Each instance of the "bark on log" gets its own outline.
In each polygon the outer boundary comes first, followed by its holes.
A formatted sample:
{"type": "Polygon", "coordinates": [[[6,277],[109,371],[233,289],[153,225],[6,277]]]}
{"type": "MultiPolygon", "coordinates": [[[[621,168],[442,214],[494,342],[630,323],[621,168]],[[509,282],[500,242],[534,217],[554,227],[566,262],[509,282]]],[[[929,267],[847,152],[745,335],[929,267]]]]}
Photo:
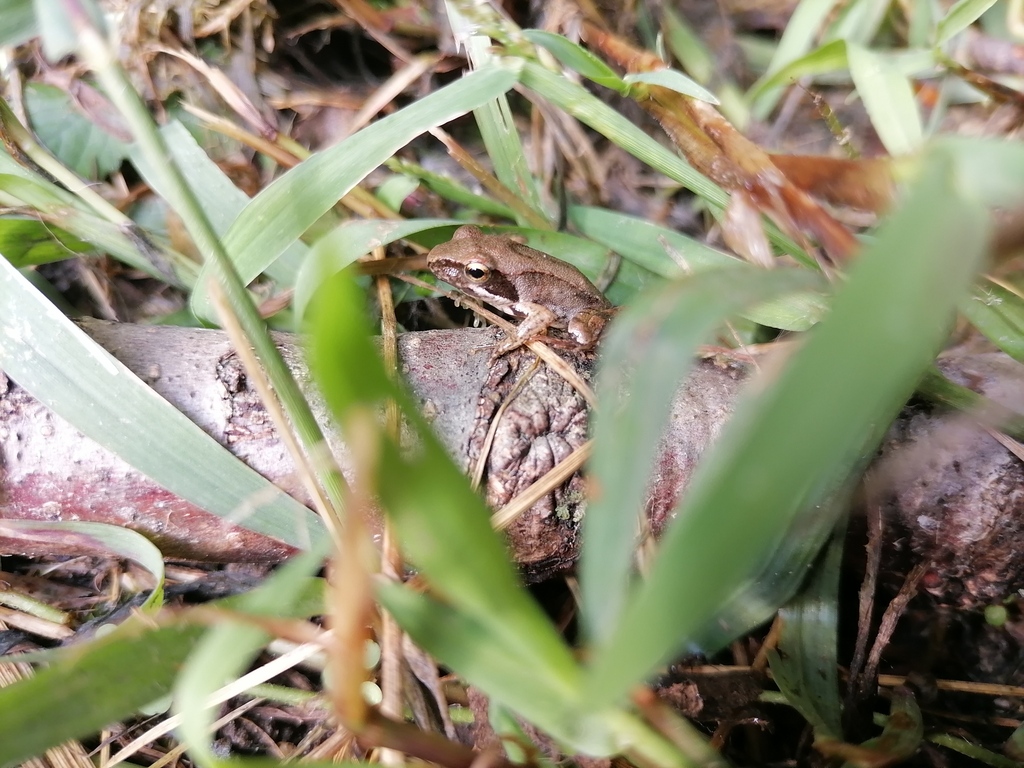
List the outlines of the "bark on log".
{"type": "MultiPolygon", "coordinates": [[[[938,413],[925,406],[907,407],[883,447],[878,465],[890,479],[885,512],[892,546],[936,564],[928,588],[965,605],[1024,587],[1024,548],[1017,546],[1024,531],[1024,466],[989,434],[961,416],[938,413]]],[[[168,556],[219,561],[277,561],[292,551],[280,542],[236,528],[171,495],[80,434],[0,374],[0,517],[13,519],[101,521],[134,528],[151,537],[168,556]]],[[[213,437],[269,479],[302,500],[292,466],[221,332],[167,327],[144,327],[91,321],[84,325],[89,334],[213,437]]],[[[399,339],[403,373],[421,406],[458,463],[465,466],[467,446],[476,427],[481,387],[494,373],[480,348],[493,341],[493,330],[408,333],[399,339]]],[[[738,368],[701,360],[677,396],[648,498],[647,515],[655,532],[662,527],[701,455],[728,417],[743,377],[738,368]]],[[[511,548],[530,577],[540,578],[572,562],[578,547],[579,516],[571,498],[554,514],[553,505],[535,510],[509,532],[511,548]]],[[[1000,354],[948,360],[944,366],[955,378],[1017,410],[1024,411],[1024,368],[1000,354]]],[[[543,464],[567,439],[558,426],[527,413],[516,428],[533,432],[516,467],[543,464]]],[[[295,337],[280,335],[278,341],[301,382],[309,382],[295,337]]],[[[25,545],[0,538],[0,552],[22,551],[25,545]]],[[[316,394],[311,393],[318,417],[327,422],[316,394]]]]}

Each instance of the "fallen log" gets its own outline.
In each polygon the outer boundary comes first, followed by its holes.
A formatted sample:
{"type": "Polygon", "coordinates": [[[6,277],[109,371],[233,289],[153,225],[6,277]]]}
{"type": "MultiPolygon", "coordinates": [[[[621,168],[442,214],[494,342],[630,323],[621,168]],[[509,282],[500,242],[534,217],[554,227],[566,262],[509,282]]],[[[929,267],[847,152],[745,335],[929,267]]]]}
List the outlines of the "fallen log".
{"type": "MultiPolygon", "coordinates": [[[[884,517],[893,556],[934,563],[924,586],[941,600],[967,605],[992,600],[1024,585],[1024,547],[1017,546],[1024,531],[1024,464],[989,432],[966,417],[919,403],[908,406],[893,426],[877,458],[872,476],[883,479],[884,517]]],[[[0,373],[0,518],[31,520],[89,520],[133,528],[147,535],[170,557],[217,561],[275,562],[294,551],[281,542],[232,525],[174,496],[80,433],[0,373]]],[[[305,503],[293,466],[221,331],[89,322],[82,324],[87,333],[203,429],[257,471],[305,503]]],[[[457,463],[468,467],[482,421],[487,422],[502,381],[513,381],[524,365],[511,356],[507,370],[490,368],[484,348],[495,338],[493,329],[411,333],[400,336],[399,349],[403,377],[457,463]]],[[[541,372],[502,417],[510,425],[491,448],[489,501],[501,505],[586,438],[586,412],[575,392],[558,377],[541,372]]],[[[746,374],[740,364],[701,359],[677,394],[648,496],[645,514],[654,532],[664,528],[701,455],[727,419],[746,374]]],[[[579,551],[580,493],[564,492],[539,503],[507,531],[511,551],[529,579],[541,579],[572,566],[579,551]]],[[[947,357],[941,366],[951,378],[1020,412],[1024,410],[1024,367],[1000,354],[947,357]]],[[[276,339],[326,430],[334,434],[322,403],[310,384],[297,338],[282,333],[276,339]]],[[[23,542],[0,535],[0,552],[32,554],[23,542]]]]}

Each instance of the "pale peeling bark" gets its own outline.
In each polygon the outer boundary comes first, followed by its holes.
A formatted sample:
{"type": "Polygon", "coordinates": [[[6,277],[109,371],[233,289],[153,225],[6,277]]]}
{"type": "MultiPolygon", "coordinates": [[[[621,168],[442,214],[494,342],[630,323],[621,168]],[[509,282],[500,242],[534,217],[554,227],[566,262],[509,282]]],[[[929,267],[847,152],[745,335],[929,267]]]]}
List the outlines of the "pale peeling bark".
{"type": "MultiPolygon", "coordinates": [[[[1024,568],[1016,553],[1024,528],[1024,467],[986,432],[964,418],[908,406],[889,434],[877,465],[888,480],[885,512],[893,546],[934,562],[937,570],[928,587],[963,604],[1020,587],[1024,568]]],[[[149,536],[169,556],[219,561],[277,561],[292,550],[278,541],[234,527],[170,494],[79,433],[12,382],[0,378],[0,516],[11,519],[100,521],[130,527],[149,536]]],[[[291,463],[221,331],[88,322],[86,331],[177,408],[248,464],[300,500],[304,500],[291,463]]],[[[494,331],[459,330],[406,334],[400,338],[401,369],[420,406],[460,466],[466,466],[477,425],[481,387],[495,378],[485,347],[494,340],[494,331]]],[[[645,509],[653,531],[661,530],[700,457],[727,419],[744,377],[739,367],[700,360],[676,397],[645,509]]],[[[572,564],[578,552],[580,513],[571,498],[537,506],[509,531],[510,547],[530,578],[543,578],[572,564]]],[[[1013,408],[1024,410],[1024,368],[998,354],[948,360],[944,366],[955,378],[1013,408]]],[[[543,417],[526,408],[514,421],[516,431],[508,443],[561,445],[558,423],[568,419],[543,417]]],[[[295,336],[281,335],[277,339],[299,380],[311,390],[295,336]]],[[[529,397],[553,398],[552,411],[563,408],[547,377],[538,377],[540,389],[529,397]]],[[[0,552],[32,552],[26,544],[0,538],[0,552]]],[[[544,461],[524,453],[523,471],[542,472],[544,461]]],[[[331,435],[320,399],[311,392],[315,412],[331,435]]],[[[502,466],[520,466],[501,456],[502,466]]]]}

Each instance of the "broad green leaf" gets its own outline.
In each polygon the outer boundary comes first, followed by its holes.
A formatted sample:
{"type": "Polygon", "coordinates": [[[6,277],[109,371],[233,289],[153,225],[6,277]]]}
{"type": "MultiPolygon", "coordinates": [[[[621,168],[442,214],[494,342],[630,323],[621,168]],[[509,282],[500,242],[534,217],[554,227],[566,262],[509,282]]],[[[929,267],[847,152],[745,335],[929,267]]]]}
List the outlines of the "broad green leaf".
{"type": "Polygon", "coordinates": [[[961,302],[961,310],[971,323],[995,345],[1018,361],[1024,362],[1024,297],[1004,286],[986,279],[974,289],[973,295],[961,302]]]}
{"type": "Polygon", "coordinates": [[[110,134],[81,114],[72,102],[66,91],[56,87],[39,83],[32,83],[25,87],[25,107],[33,130],[43,145],[67,167],[84,179],[96,180],[104,178],[120,167],[128,152],[128,143],[110,134]]]}
{"type": "Polygon", "coordinates": [[[523,35],[531,42],[547,50],[562,64],[590,80],[623,94],[626,89],[625,82],[616,72],[597,56],[561,35],[541,30],[523,30],[523,35]]]}
{"type": "Polygon", "coordinates": [[[942,46],[973,23],[995,4],[996,0],[958,0],[938,23],[936,30],[935,41],[936,46],[942,46]]]}
{"type": "Polygon", "coordinates": [[[92,250],[91,246],[58,227],[45,225],[42,221],[25,218],[0,218],[0,252],[17,268],[53,262],[74,257],[92,250]]]}
{"type": "MultiPolygon", "coordinates": [[[[712,248],[690,237],[640,218],[604,209],[573,205],[569,211],[569,218],[573,225],[589,238],[605,245],[628,261],[656,274],[670,278],[685,274],[697,274],[715,269],[745,267],[745,263],[734,256],[712,248]]],[[[740,314],[753,321],[771,327],[795,331],[807,330],[824,315],[827,305],[824,295],[816,292],[794,292],[743,310],[740,314]]]]}
{"type": "Polygon", "coordinates": [[[173,493],[221,517],[302,548],[322,527],[315,515],[228,452],[66,318],[5,260],[0,258],[0,330],[0,368],[27,391],[83,433],[173,493]],[[248,501],[252,502],[251,514],[240,518],[237,510],[248,501]]]}
{"type": "Polygon", "coordinates": [[[979,266],[987,238],[987,214],[975,200],[962,193],[947,152],[933,152],[903,207],[881,227],[876,241],[862,252],[833,301],[830,315],[808,334],[805,344],[769,382],[761,382],[740,401],[717,442],[700,463],[655,556],[648,580],[639,586],[609,639],[595,648],[584,699],[597,708],[619,700],[657,666],[695,640],[715,622],[721,607],[740,597],[749,577],[762,571],[786,536],[800,535],[792,526],[838,489],[873,450],[946,337],[949,320],[979,266]]]}
{"type": "MultiPolygon", "coordinates": [[[[516,82],[516,72],[496,66],[469,75],[424,97],[407,107],[375,123],[336,145],[303,161],[262,190],[238,216],[224,238],[224,244],[244,282],[249,282],[261,273],[342,197],[371,172],[418,135],[465,113],[510,88],[516,82]]],[[[209,317],[211,313],[204,280],[211,265],[203,265],[204,272],[192,297],[192,306],[198,317],[209,317]]]]}
{"type": "Polygon", "coordinates": [[[777,649],[769,651],[770,666],[774,680],[788,700],[814,728],[815,741],[826,739],[842,740],[841,709],[838,678],[837,638],[838,632],[838,596],[845,532],[845,525],[836,530],[823,558],[816,565],[808,582],[796,597],[779,611],[782,627],[777,649]]]}
{"type": "Polygon", "coordinates": [[[873,125],[889,154],[896,156],[909,154],[920,148],[923,140],[923,129],[920,115],[911,85],[907,78],[895,69],[887,58],[861,46],[848,42],[846,48],[851,75],[873,125]]]}
{"type": "Polygon", "coordinates": [[[712,93],[678,70],[666,68],[658,70],[628,74],[623,79],[628,84],[641,83],[661,86],[685,95],[717,106],[720,102],[712,93]]]}
{"type": "Polygon", "coordinates": [[[7,47],[14,47],[22,44],[38,34],[33,7],[33,0],[0,0],[0,48],[7,47]]]}
{"type": "Polygon", "coordinates": [[[21,520],[0,520],[0,528],[6,537],[34,542],[34,550],[44,550],[48,543],[62,546],[58,551],[107,552],[136,562],[153,574],[155,586],[140,608],[146,611],[151,611],[161,608],[163,601],[164,573],[164,562],[162,553],[142,534],[119,526],[93,522],[71,521],[52,522],[21,520]]]}
{"type": "Polygon", "coordinates": [[[580,672],[568,649],[535,602],[521,586],[500,539],[492,529],[486,507],[448,455],[408,396],[387,376],[375,348],[362,309],[364,296],[348,275],[341,274],[331,279],[318,295],[313,318],[310,367],[346,438],[362,440],[365,462],[357,471],[374,473],[359,482],[376,496],[384,512],[393,523],[404,554],[427,578],[436,596],[503,639],[505,646],[518,648],[523,667],[545,677],[567,697],[576,692],[580,672]],[[374,414],[388,397],[399,404],[417,451],[402,450],[379,426],[380,432],[367,435],[368,415],[377,426],[374,414]],[[353,422],[361,429],[357,437],[352,435],[353,422]]]}
{"type": "Polygon", "coordinates": [[[733,313],[776,294],[820,285],[818,275],[808,270],[763,270],[747,267],[715,270],[670,283],[619,314],[603,341],[598,380],[599,405],[595,417],[595,452],[589,467],[601,490],[596,500],[589,505],[583,528],[584,546],[581,562],[582,617],[590,639],[598,644],[612,635],[618,625],[630,586],[631,565],[654,461],[674,396],[693,363],[693,351],[733,313]]]}

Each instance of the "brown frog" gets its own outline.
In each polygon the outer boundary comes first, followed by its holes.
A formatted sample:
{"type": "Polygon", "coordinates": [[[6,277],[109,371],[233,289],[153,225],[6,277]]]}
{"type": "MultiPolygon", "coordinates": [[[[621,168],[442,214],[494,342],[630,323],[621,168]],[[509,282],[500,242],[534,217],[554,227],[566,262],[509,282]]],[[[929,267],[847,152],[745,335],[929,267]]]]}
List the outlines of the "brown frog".
{"type": "Polygon", "coordinates": [[[586,349],[594,346],[615,309],[595,286],[575,267],[528,246],[512,236],[484,234],[477,226],[466,225],[457,229],[450,241],[437,246],[428,254],[428,267],[435,276],[473,298],[479,299],[514,317],[521,318],[515,337],[507,339],[495,349],[494,356],[500,356],[545,333],[549,327],[565,328],[577,347],[586,349]]]}

